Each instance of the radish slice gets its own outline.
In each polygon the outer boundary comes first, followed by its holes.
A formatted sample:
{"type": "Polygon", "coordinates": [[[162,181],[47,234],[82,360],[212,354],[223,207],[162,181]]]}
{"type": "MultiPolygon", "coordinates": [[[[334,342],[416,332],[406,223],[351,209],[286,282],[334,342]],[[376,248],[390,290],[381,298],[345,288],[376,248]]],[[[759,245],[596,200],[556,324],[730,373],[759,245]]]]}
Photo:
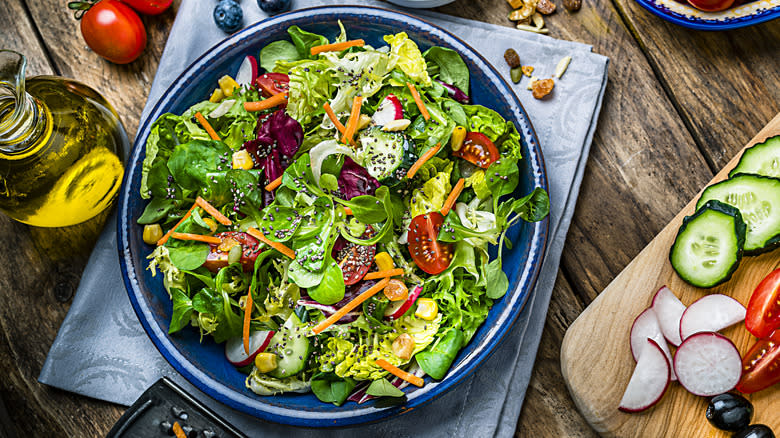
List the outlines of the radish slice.
{"type": "Polygon", "coordinates": [[[668,387],[671,377],[671,367],[661,347],[653,339],[648,339],[642,349],[639,360],[632,375],[618,409],[624,412],[640,412],[654,405],[662,398],[668,387]]]}
{"type": "Polygon", "coordinates": [[[384,315],[388,320],[393,320],[401,318],[412,306],[422,291],[422,286],[416,286],[405,301],[395,301],[390,303],[385,310],[384,315]]]}
{"type": "Polygon", "coordinates": [[[257,354],[265,350],[269,344],[275,332],[273,331],[257,331],[250,334],[249,343],[249,349],[251,354],[247,355],[244,349],[242,337],[235,337],[228,340],[225,345],[225,354],[229,362],[236,367],[243,367],[251,364],[257,354]]]}
{"type": "Polygon", "coordinates": [[[398,98],[392,94],[388,94],[382,101],[373,115],[372,118],[373,123],[383,126],[394,120],[398,120],[403,118],[403,108],[398,98]]]}
{"type": "Polygon", "coordinates": [[[738,350],[729,339],[717,333],[697,333],[687,338],[677,349],[674,360],[674,367],[680,383],[691,393],[701,396],[712,396],[732,390],[740,380],[742,363],[738,350]]]}
{"type": "Polygon", "coordinates": [[[695,333],[702,332],[717,332],[725,328],[744,320],[746,315],[746,308],[736,300],[728,296],[721,294],[714,294],[703,297],[689,306],[683,314],[680,323],[680,337],[684,340],[695,333]]]}
{"type": "Polygon", "coordinates": [[[253,84],[258,75],[258,71],[257,62],[255,58],[251,55],[245,57],[238,69],[235,79],[237,83],[242,86],[253,84]]]}
{"type": "MultiPolygon", "coordinates": [[[[640,355],[647,343],[647,339],[651,339],[655,341],[662,350],[667,358],[668,362],[672,364],[672,357],[665,339],[662,332],[655,313],[652,308],[648,308],[639,315],[635,320],[632,326],[630,334],[630,344],[633,357],[635,361],[639,361],[640,355]]],[[[677,380],[676,376],[673,370],[671,370],[671,380],[677,380]]]]}
{"type": "Polygon", "coordinates": [[[682,315],[686,309],[685,305],[680,301],[668,287],[662,286],[654,296],[652,307],[654,310],[663,334],[668,341],[675,346],[679,346],[682,341],[679,328],[682,315]]]}

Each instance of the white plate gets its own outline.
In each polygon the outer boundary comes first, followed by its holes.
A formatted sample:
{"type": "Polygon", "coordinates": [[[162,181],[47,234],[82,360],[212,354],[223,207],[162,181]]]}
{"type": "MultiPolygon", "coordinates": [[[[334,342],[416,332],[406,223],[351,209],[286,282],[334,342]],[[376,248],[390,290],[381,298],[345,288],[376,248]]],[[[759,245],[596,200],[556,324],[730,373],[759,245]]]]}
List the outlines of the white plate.
{"type": "Polygon", "coordinates": [[[431,8],[441,6],[452,2],[455,0],[386,0],[392,3],[403,7],[414,8],[431,8]]]}

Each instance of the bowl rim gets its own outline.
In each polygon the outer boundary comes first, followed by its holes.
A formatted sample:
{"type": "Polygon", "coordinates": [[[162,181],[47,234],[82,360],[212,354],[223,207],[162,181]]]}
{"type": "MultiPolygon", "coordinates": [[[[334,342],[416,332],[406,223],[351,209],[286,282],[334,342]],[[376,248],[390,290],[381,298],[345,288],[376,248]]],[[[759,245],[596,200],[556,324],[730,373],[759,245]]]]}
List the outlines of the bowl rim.
{"type": "MultiPolygon", "coordinates": [[[[147,335],[167,362],[192,385],[220,403],[260,419],[288,425],[308,427],[337,427],[375,422],[402,414],[429,403],[459,384],[489,358],[513,327],[534,289],[546,254],[549,232],[549,217],[532,224],[527,232],[532,234],[523,276],[519,277],[515,288],[506,294],[504,298],[516,298],[508,304],[481,348],[475,349],[470,359],[454,366],[443,380],[429,382],[405,403],[389,407],[366,409],[365,413],[344,412],[336,417],[326,416],[311,412],[279,407],[260,402],[260,406],[250,406],[241,400],[252,396],[237,392],[202,371],[187,359],[170,340],[167,333],[151,323],[151,308],[142,297],[143,291],[134,271],[129,268],[133,265],[126,229],[133,222],[128,219],[128,205],[130,178],[125,178],[122,183],[117,215],[118,249],[121,274],[133,308],[147,335]]],[[[520,134],[532,140],[528,145],[529,157],[523,157],[530,163],[534,181],[542,188],[549,192],[546,167],[539,140],[528,114],[512,88],[489,61],[469,44],[438,25],[408,13],[379,7],[354,5],[325,5],[298,9],[265,19],[251,25],[213,45],[186,67],[160,96],[138,129],[127,163],[126,176],[140,164],[137,160],[144,147],[139,141],[147,139],[149,126],[159,116],[160,108],[172,93],[189,77],[196,77],[207,59],[211,59],[219,48],[237,44],[246,35],[275,22],[285,21],[291,16],[327,13],[372,13],[386,19],[407,20],[423,28],[427,27],[440,32],[462,46],[487,67],[488,72],[497,78],[499,86],[505,89],[517,108],[517,114],[527,125],[527,132],[520,134]]]]}
{"type": "Polygon", "coordinates": [[[761,11],[750,15],[739,17],[726,18],[719,20],[709,19],[697,17],[690,17],[680,13],[675,12],[664,6],[659,4],[658,0],[634,0],[641,6],[653,14],[663,19],[686,28],[708,31],[721,31],[740,28],[760,24],[775,19],[780,18],[780,7],[765,9],[761,11]]]}

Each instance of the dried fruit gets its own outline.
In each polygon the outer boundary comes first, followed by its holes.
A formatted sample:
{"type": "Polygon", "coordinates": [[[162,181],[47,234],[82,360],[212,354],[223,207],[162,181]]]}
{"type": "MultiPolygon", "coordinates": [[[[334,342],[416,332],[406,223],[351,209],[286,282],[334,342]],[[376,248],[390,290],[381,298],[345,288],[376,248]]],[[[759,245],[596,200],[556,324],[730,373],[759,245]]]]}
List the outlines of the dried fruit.
{"type": "Polygon", "coordinates": [[[530,77],[531,77],[534,70],[534,67],[532,66],[522,66],[522,72],[525,76],[530,77]]]}
{"type": "Polygon", "coordinates": [[[569,11],[573,12],[577,11],[581,8],[582,4],[582,0],[563,0],[563,4],[565,8],[569,11]]]}
{"type": "Polygon", "coordinates": [[[513,83],[519,83],[522,77],[523,73],[521,67],[516,67],[511,69],[510,74],[511,79],[513,83]]]}
{"type": "Polygon", "coordinates": [[[515,50],[509,47],[504,54],[504,58],[509,66],[513,68],[519,67],[521,64],[519,56],[515,50]]]}
{"type": "Polygon", "coordinates": [[[547,34],[549,31],[549,29],[545,28],[540,29],[535,26],[526,25],[522,24],[519,24],[515,26],[517,29],[541,34],[547,34]]]}
{"type": "Polygon", "coordinates": [[[538,29],[542,29],[544,26],[544,21],[543,16],[536,12],[531,17],[533,23],[538,29]]]}
{"type": "Polygon", "coordinates": [[[554,79],[544,79],[536,81],[532,84],[532,93],[534,98],[538,99],[542,99],[546,96],[550,94],[554,87],[554,79]]]}
{"type": "Polygon", "coordinates": [[[542,14],[547,15],[554,13],[556,10],[556,5],[550,0],[538,0],[536,7],[536,11],[542,14]]]}
{"type": "Polygon", "coordinates": [[[536,0],[524,0],[523,6],[519,9],[513,10],[509,15],[509,19],[513,21],[517,21],[522,20],[528,18],[535,12],[536,4],[536,0]]]}
{"type": "Polygon", "coordinates": [[[512,8],[515,9],[519,8],[522,6],[523,2],[523,0],[507,0],[507,1],[512,8]]]}
{"type": "Polygon", "coordinates": [[[555,72],[553,76],[559,79],[560,79],[567,69],[569,64],[572,60],[571,56],[567,56],[562,59],[559,62],[556,67],[555,72]]]}

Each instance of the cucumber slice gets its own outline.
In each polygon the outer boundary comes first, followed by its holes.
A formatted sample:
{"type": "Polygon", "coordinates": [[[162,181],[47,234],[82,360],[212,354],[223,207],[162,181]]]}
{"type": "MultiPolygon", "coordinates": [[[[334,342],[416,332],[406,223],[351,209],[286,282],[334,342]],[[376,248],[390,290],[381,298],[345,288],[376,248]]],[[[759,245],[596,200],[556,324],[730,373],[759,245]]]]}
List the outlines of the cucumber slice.
{"type": "Polygon", "coordinates": [[[765,142],[756,144],[744,152],[737,165],[728,175],[732,177],[740,173],[747,173],[778,178],[780,178],[780,136],[768,138],[765,142]]]}
{"type": "Polygon", "coordinates": [[[277,378],[284,378],[292,376],[304,370],[307,361],[312,349],[310,340],[306,337],[307,332],[306,327],[293,312],[280,330],[275,333],[270,342],[267,351],[274,353],[278,356],[277,364],[277,368],[267,374],[277,378]]]}
{"type": "Polygon", "coordinates": [[[677,274],[686,282],[696,287],[709,288],[728,280],[737,268],[741,259],[746,235],[746,226],[738,209],[717,200],[709,200],[691,216],[685,217],[670,252],[670,261],[677,274]]]}
{"type": "Polygon", "coordinates": [[[711,199],[716,199],[739,209],[743,219],[747,226],[747,231],[744,249],[747,254],[758,254],[774,248],[780,241],[780,179],[748,174],[738,174],[731,178],[706,188],[697,204],[697,209],[711,199]]]}
{"type": "Polygon", "coordinates": [[[416,161],[417,157],[414,152],[415,146],[412,140],[401,132],[384,132],[380,126],[374,126],[361,132],[359,139],[363,152],[364,160],[364,166],[370,175],[377,179],[382,185],[394,186],[404,179],[408,170],[416,161]]]}

